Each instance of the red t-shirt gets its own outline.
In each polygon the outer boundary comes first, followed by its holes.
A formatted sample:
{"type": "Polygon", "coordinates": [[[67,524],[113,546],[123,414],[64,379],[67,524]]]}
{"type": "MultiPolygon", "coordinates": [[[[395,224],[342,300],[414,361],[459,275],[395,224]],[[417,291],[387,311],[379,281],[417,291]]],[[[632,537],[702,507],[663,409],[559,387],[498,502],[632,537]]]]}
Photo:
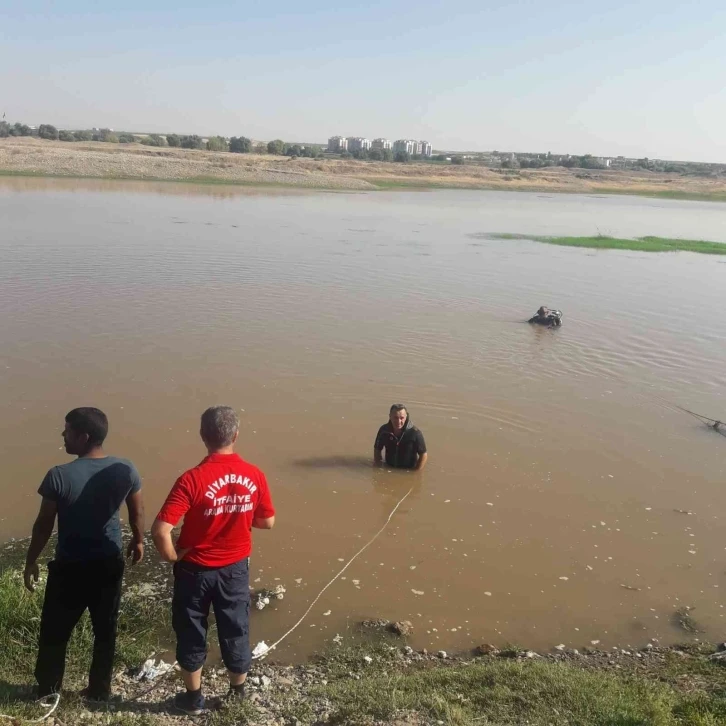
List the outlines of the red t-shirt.
{"type": "Polygon", "coordinates": [[[197,466],[179,477],[156,518],[175,526],[183,516],[184,521],[177,545],[178,549],[193,548],[183,559],[203,566],[223,567],[249,556],[251,549],[251,528],[253,519],[264,519],[274,516],[275,512],[265,476],[259,469],[243,460],[236,454],[210,454],[197,466]]]}

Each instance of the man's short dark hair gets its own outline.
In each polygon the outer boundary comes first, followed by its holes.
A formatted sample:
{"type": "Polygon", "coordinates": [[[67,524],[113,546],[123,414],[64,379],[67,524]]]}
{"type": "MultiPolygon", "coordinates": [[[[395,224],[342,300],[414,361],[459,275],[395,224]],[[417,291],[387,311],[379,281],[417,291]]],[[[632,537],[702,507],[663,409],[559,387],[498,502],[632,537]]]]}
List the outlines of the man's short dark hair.
{"type": "Polygon", "coordinates": [[[222,448],[232,444],[239,429],[239,418],[234,409],[228,406],[215,406],[208,408],[201,416],[201,436],[204,442],[212,448],[222,448]]]}
{"type": "Polygon", "coordinates": [[[407,412],[408,414],[407,407],[403,404],[397,403],[399,404],[393,404],[390,409],[389,414],[397,413],[398,412],[402,410],[407,412]]]}
{"type": "Polygon", "coordinates": [[[102,445],[108,433],[108,421],[107,417],[101,410],[91,407],[80,407],[72,410],[65,416],[65,420],[70,426],[73,431],[80,434],[87,434],[89,438],[88,444],[98,446],[102,445]]]}

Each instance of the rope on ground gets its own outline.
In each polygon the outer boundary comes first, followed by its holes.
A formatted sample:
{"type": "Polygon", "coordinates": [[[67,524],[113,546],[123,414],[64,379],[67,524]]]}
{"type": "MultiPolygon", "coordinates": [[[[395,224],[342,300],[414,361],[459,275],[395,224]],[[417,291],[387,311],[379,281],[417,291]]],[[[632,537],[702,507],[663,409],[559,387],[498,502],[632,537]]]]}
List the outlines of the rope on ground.
{"type": "Polygon", "coordinates": [[[22,718],[23,717],[0,714],[0,718],[10,720],[15,722],[38,723],[42,723],[54,713],[60,702],[60,694],[51,694],[53,695],[46,696],[38,700],[37,703],[41,704],[44,708],[50,708],[41,718],[31,720],[22,718]],[[50,707],[48,702],[52,699],[54,701],[50,707]]]}
{"type": "Polygon", "coordinates": [[[387,527],[391,521],[395,513],[401,505],[412,492],[414,487],[411,487],[406,494],[402,497],[391,511],[387,519],[383,525],[363,547],[354,554],[342,568],[321,590],[298,621],[276,641],[263,652],[253,656],[253,660],[261,659],[265,657],[293,632],[304,620],[318,601],[331,585],[335,583],[338,579],[348,568],[380,535],[387,527]]]}

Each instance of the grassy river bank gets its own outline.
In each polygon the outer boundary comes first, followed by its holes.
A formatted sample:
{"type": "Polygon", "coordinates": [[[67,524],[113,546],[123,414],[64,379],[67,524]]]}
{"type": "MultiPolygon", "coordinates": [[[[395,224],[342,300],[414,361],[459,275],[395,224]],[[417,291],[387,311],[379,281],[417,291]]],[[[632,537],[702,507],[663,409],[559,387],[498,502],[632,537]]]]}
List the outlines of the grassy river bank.
{"type": "MultiPolygon", "coordinates": [[[[388,633],[383,622],[374,622],[346,634],[303,665],[288,665],[273,656],[254,665],[243,704],[221,707],[195,719],[173,714],[171,699],[181,685],[175,670],[146,682],[137,680],[140,667],[149,657],[159,658],[170,642],[169,569],[149,561],[144,569],[128,570],[120,615],[113,702],[102,706],[87,705],[79,696],[89,664],[92,631],[85,616],[70,643],[64,693],[58,708],[45,723],[63,726],[81,724],[131,726],[207,724],[214,726],[241,724],[394,724],[403,725],[464,724],[575,724],[579,726],[708,726],[726,723],[726,664],[714,647],[699,643],[694,636],[695,622],[684,619],[684,646],[664,648],[652,642],[641,650],[557,650],[541,655],[515,645],[472,644],[472,651],[458,654],[432,653],[410,649],[405,638],[388,633]]],[[[20,561],[27,543],[13,541],[0,555],[0,711],[19,723],[41,717],[47,710],[32,700],[33,668],[43,589],[31,595],[23,589],[20,561]]],[[[224,671],[210,664],[205,677],[205,691],[211,700],[227,691],[224,671]]],[[[256,618],[266,616],[253,610],[252,629],[256,618]]]]}
{"type": "Polygon", "coordinates": [[[586,170],[557,167],[515,170],[496,169],[470,164],[462,165],[416,162],[402,164],[331,158],[314,159],[142,146],[136,143],[123,145],[97,142],[70,143],[25,137],[0,139],[0,176],[56,177],[189,182],[193,183],[296,187],[312,189],[355,191],[370,191],[392,189],[478,189],[590,194],[627,194],[672,199],[702,200],[720,202],[726,201],[726,179],[719,177],[701,177],[641,170],[586,170]]]}

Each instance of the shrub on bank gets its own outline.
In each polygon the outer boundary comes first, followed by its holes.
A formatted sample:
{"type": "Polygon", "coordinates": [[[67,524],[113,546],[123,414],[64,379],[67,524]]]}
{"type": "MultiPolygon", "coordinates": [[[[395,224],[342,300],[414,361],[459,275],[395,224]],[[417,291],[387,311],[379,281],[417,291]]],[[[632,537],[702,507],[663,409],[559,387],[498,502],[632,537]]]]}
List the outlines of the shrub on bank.
{"type": "Polygon", "coordinates": [[[100,129],[92,132],[92,140],[97,141],[111,143],[119,143],[119,139],[117,135],[109,129],[100,129]]]}
{"type": "Polygon", "coordinates": [[[204,143],[199,135],[187,135],[180,137],[180,147],[190,149],[201,149],[204,147],[204,143]]]}
{"type": "Polygon", "coordinates": [[[167,139],[157,134],[151,134],[144,137],[139,141],[143,145],[158,147],[166,147],[168,144],[167,139]]]}
{"type": "Polygon", "coordinates": [[[59,133],[56,127],[48,124],[41,124],[38,129],[38,134],[39,138],[51,140],[58,140],[59,136],[59,133]]]}
{"type": "Polygon", "coordinates": [[[206,147],[208,151],[229,151],[230,149],[229,143],[226,138],[219,136],[214,136],[209,138],[207,142],[206,147]]]}
{"type": "Polygon", "coordinates": [[[252,146],[251,140],[246,137],[242,136],[240,137],[231,137],[229,143],[229,151],[235,153],[250,153],[252,146]]]}

